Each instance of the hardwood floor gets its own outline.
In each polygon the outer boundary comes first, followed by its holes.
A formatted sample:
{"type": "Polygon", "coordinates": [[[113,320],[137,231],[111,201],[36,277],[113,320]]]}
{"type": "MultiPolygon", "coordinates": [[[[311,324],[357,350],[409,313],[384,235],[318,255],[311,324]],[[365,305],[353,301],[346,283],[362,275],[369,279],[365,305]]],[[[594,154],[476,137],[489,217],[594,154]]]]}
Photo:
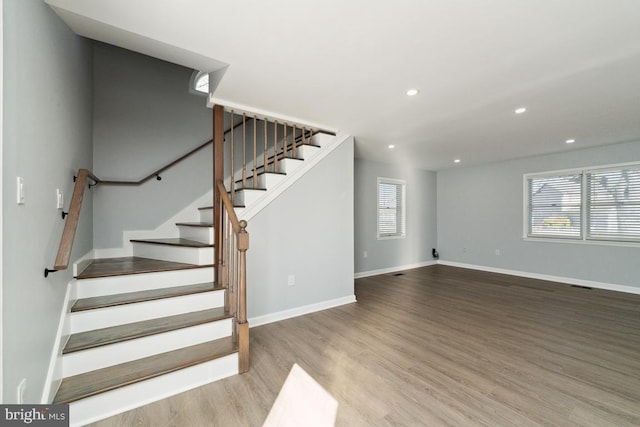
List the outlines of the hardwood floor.
{"type": "Polygon", "coordinates": [[[357,303],[251,329],[251,369],[247,374],[229,378],[99,422],[94,426],[261,426],[294,361],[298,363],[339,401],[337,426],[473,426],[477,425],[498,426],[640,426],[640,295],[626,294],[436,265],[407,271],[401,276],[384,275],[356,280],[357,303]]]}

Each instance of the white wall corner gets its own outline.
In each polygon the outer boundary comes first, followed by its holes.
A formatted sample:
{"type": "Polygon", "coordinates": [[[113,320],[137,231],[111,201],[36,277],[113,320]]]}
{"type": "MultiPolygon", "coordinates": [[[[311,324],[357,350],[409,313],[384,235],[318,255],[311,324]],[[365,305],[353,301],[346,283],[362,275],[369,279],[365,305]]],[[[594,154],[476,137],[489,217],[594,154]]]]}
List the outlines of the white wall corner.
{"type": "Polygon", "coordinates": [[[73,269],[73,277],[77,277],[79,273],[83,271],[95,258],[95,251],[92,249],[78,259],[74,261],[72,269],[73,269]]]}
{"type": "Polygon", "coordinates": [[[483,271],[529,278],[580,286],[588,287],[606,290],[636,294],[640,294],[640,287],[607,283],[567,277],[542,274],[506,269],[484,266],[456,262],[443,260],[439,260],[438,264],[456,267],[483,271]]]}
{"type": "Polygon", "coordinates": [[[355,295],[350,295],[342,297],[307,305],[259,316],[249,318],[248,321],[251,327],[255,327],[295,317],[344,305],[357,302],[355,295]]]}
{"type": "Polygon", "coordinates": [[[62,352],[70,334],[70,311],[72,304],[75,300],[74,293],[76,279],[74,279],[68,282],[64,300],[61,311],[57,330],[52,351],[50,356],[50,360],[40,404],[47,404],[51,403],[63,379],[63,373],[62,352]]]}

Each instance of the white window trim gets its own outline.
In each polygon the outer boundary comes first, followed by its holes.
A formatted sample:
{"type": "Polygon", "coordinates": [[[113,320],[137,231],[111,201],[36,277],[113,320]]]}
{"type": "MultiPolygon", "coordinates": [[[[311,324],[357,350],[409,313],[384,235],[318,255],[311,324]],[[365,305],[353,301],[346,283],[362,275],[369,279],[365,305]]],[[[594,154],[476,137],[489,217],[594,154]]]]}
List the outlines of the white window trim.
{"type": "MultiPolygon", "coordinates": [[[[205,74],[209,74],[211,73],[195,70],[194,70],[189,81],[189,89],[190,93],[202,96],[208,96],[209,94],[208,92],[204,92],[197,90],[196,89],[196,84],[199,79],[205,74]]],[[[209,75],[209,80],[211,80],[211,76],[209,75]]]]}
{"type": "Polygon", "coordinates": [[[378,177],[376,185],[376,235],[378,240],[385,240],[402,239],[406,238],[406,181],[394,178],[378,177]],[[379,191],[380,183],[398,184],[402,185],[402,219],[403,227],[402,234],[380,236],[380,225],[379,221],[380,217],[379,212],[379,191]]]}
{"type": "MultiPolygon", "coordinates": [[[[595,238],[588,238],[586,231],[580,238],[562,237],[528,236],[529,217],[528,194],[528,179],[532,177],[541,178],[565,174],[581,174],[582,178],[582,182],[581,189],[582,193],[581,200],[585,204],[587,187],[586,182],[586,173],[618,168],[622,169],[628,167],[636,167],[640,166],[640,162],[636,161],[634,162],[618,163],[577,168],[548,171],[537,173],[528,173],[523,175],[523,209],[522,213],[523,217],[522,240],[531,242],[562,243],[585,245],[608,246],[631,247],[640,247],[640,241],[612,240],[607,240],[595,238]]],[[[588,214],[586,207],[582,209],[581,227],[586,227],[588,214]]]]}

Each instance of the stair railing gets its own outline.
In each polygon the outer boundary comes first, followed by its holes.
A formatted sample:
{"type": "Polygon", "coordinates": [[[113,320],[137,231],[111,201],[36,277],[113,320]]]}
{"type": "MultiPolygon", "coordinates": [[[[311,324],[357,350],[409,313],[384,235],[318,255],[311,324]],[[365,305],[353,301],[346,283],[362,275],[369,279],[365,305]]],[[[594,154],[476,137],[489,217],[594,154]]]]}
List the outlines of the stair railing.
{"type": "Polygon", "coordinates": [[[235,321],[233,327],[233,339],[239,353],[239,372],[243,373],[249,371],[249,325],[247,320],[246,303],[246,252],[249,247],[249,235],[246,230],[247,222],[243,220],[238,220],[231,201],[226,191],[223,181],[219,180],[216,184],[220,198],[213,203],[222,206],[222,225],[216,232],[219,236],[216,242],[221,242],[222,247],[220,251],[221,262],[217,265],[217,274],[222,287],[226,289],[225,309],[234,317],[235,321]]]}
{"type": "Polygon", "coordinates": [[[284,158],[297,158],[301,146],[308,145],[313,145],[312,137],[319,132],[336,135],[332,132],[275,119],[248,114],[245,112],[237,113],[232,109],[225,112],[229,117],[232,125],[225,139],[225,149],[229,154],[225,167],[229,169],[230,181],[228,187],[233,202],[236,189],[241,188],[260,188],[259,174],[263,172],[271,172],[276,173],[280,171],[279,165],[284,158]]]}

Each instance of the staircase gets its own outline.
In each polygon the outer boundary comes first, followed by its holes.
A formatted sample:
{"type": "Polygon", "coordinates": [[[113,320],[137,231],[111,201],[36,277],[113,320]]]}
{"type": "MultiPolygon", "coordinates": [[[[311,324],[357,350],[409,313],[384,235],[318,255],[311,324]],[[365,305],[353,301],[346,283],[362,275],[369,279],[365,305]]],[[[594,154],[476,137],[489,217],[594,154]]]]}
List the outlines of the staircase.
{"type": "MultiPolygon", "coordinates": [[[[96,259],[75,277],[67,321],[69,336],[62,351],[62,381],[53,402],[70,404],[71,425],[83,425],[239,373],[238,341],[234,338],[234,314],[230,308],[230,293],[225,284],[215,282],[213,206],[199,207],[200,222],[178,222],[179,237],[158,236],[148,239],[132,239],[132,255],[127,257],[96,259]]],[[[258,179],[250,184],[242,180],[235,182],[232,200],[239,219],[269,197],[270,192],[280,187],[290,174],[318,152],[323,144],[334,139],[331,135],[318,134],[310,144],[297,151],[296,159],[284,152],[269,160],[278,164],[277,170],[257,172],[258,179]]]]}

